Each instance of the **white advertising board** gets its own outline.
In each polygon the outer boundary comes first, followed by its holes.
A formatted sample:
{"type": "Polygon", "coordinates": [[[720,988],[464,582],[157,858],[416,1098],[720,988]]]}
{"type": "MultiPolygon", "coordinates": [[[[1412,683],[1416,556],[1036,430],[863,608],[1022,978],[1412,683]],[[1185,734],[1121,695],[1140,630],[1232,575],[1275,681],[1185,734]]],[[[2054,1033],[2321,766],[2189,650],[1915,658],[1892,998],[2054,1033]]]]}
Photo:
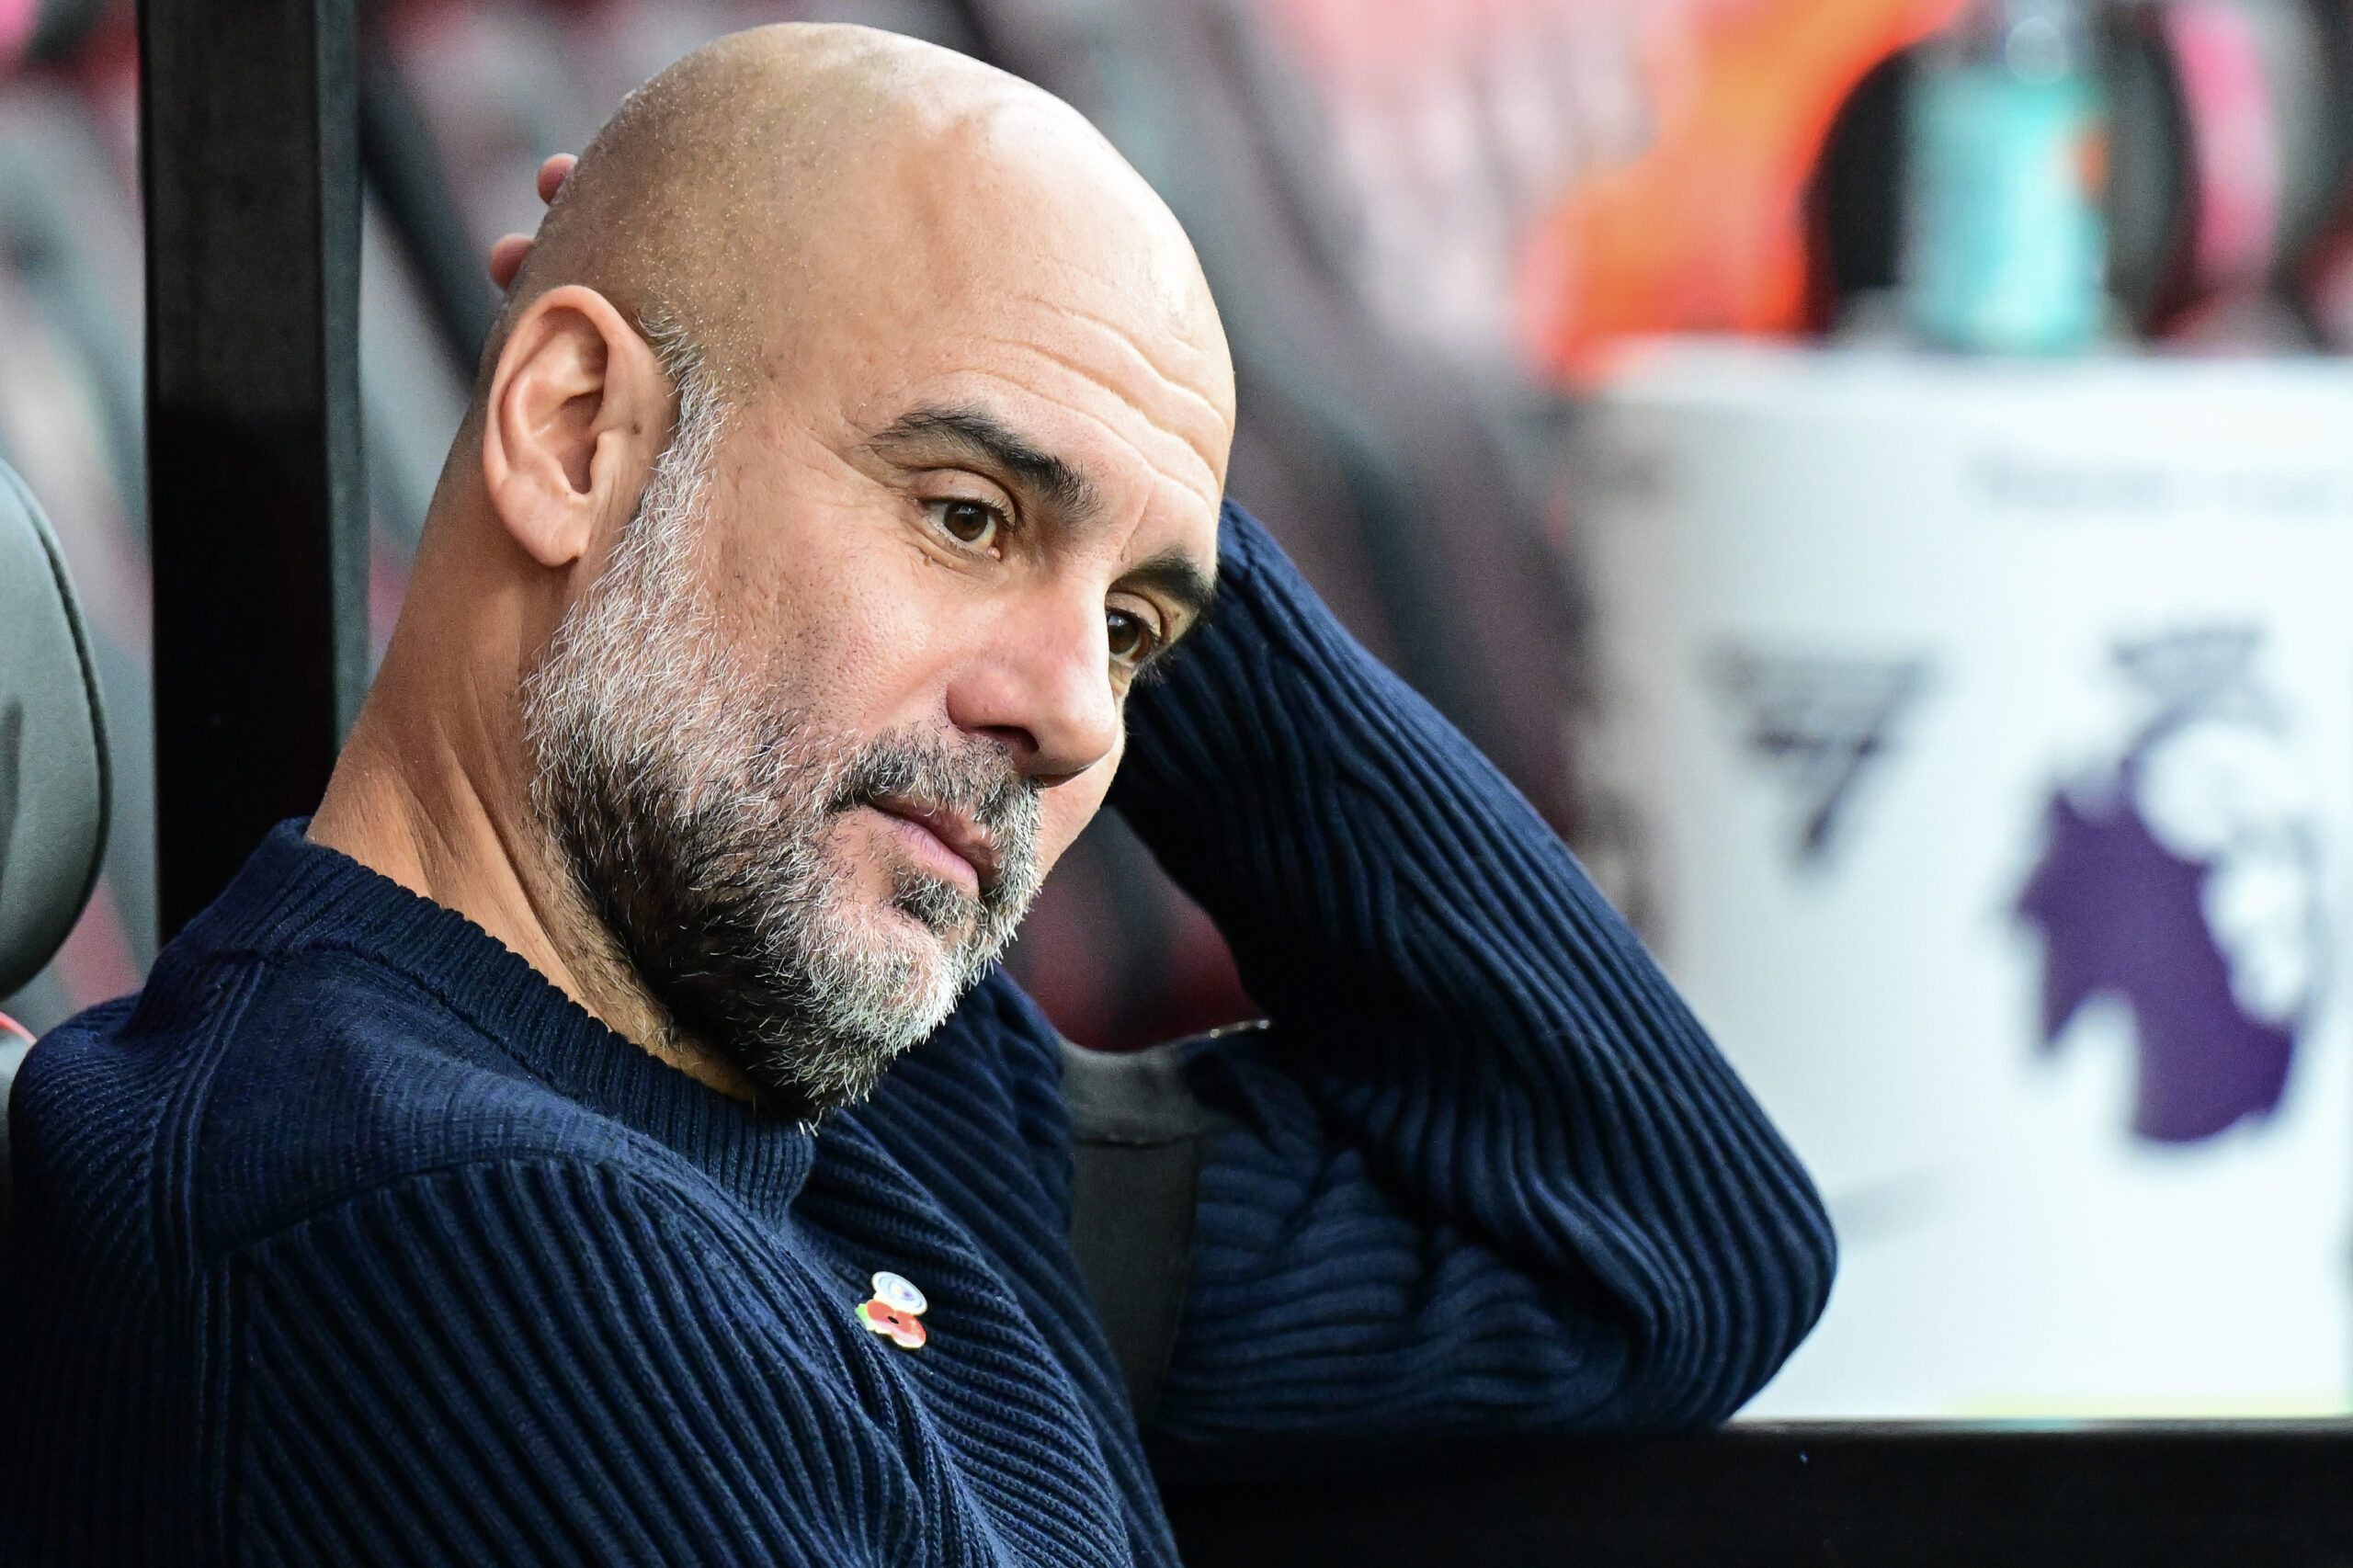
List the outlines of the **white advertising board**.
{"type": "Polygon", "coordinates": [[[1579,423],[1569,540],[1595,597],[1597,714],[1582,747],[1603,815],[1630,824],[1618,883],[1672,974],[1816,1176],[1842,1235],[1842,1274],[1822,1325],[1747,1415],[2211,1415],[2344,1412],[2353,1401],[2353,1041],[2348,1041],[2348,845],[2353,845],[2353,369],[2328,363],[2098,360],[2041,366],[1680,343],[1636,354],[1579,423]]]}

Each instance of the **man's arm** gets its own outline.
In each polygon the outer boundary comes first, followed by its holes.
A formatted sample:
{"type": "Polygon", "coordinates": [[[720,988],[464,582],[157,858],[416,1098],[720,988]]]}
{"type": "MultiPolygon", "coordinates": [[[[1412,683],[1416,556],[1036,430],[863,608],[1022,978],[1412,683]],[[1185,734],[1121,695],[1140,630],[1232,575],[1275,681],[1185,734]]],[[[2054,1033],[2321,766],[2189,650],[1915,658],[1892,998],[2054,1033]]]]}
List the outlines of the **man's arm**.
{"type": "Polygon", "coordinates": [[[1811,1182],[1639,943],[1533,811],[1463,738],[1347,636],[1253,519],[1227,508],[1218,607],[1165,680],[1130,699],[1131,748],[1111,801],[1222,930],[1273,1028],[1213,1042],[1191,1064],[1196,1093],[1231,1123],[1207,1142],[1184,1324],[1153,1423],[1162,1437],[1185,1447],[1309,1435],[1373,1440],[1466,1429],[1561,1430],[1700,1424],[1727,1416],[1774,1371],[1820,1313],[1833,1272],[1834,1239],[1811,1182]]]}

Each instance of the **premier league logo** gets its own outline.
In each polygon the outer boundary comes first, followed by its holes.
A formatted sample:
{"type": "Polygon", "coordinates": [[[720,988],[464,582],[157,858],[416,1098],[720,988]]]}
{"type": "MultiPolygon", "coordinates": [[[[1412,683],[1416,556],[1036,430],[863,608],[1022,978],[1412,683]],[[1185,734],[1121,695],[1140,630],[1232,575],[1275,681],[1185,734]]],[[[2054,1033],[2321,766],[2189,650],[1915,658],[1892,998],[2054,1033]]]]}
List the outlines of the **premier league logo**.
{"type": "Polygon", "coordinates": [[[2059,1050],[2076,1017],[2094,997],[2113,997],[2130,1011],[2137,1041],[2137,1082],[2131,1125],[2137,1136],[2168,1144],[2194,1142],[2272,1112],[2281,1101],[2300,1031],[2313,1010],[2324,949],[2318,828],[2286,720],[2256,678],[2261,633],[2234,628],[2193,631],[2119,647],[2115,663],[2134,698],[2138,719],[2115,757],[2052,794],[2045,808],[2043,848],[2016,906],[2043,938],[2042,1049],[2059,1050]]]}

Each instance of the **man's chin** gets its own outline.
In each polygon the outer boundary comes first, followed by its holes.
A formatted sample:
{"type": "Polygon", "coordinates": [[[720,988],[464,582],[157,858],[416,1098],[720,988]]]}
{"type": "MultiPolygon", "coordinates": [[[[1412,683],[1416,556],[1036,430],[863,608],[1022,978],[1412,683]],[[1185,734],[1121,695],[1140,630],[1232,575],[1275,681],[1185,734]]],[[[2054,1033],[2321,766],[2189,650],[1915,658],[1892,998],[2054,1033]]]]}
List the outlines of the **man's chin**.
{"type": "Polygon", "coordinates": [[[889,1018],[904,1030],[919,1038],[942,1022],[961,987],[961,947],[970,929],[943,934],[923,917],[891,901],[864,906],[843,920],[834,937],[846,970],[862,976],[859,1011],[869,1019],[889,1018]]]}
{"type": "Polygon", "coordinates": [[[839,923],[835,939],[846,950],[856,950],[862,962],[878,970],[887,966],[904,966],[928,973],[952,969],[957,949],[970,936],[970,922],[944,933],[923,915],[894,899],[887,899],[861,905],[853,913],[835,916],[839,923]]]}
{"type": "Polygon", "coordinates": [[[805,1121],[867,1098],[896,1060],[936,1030],[952,1011],[972,974],[968,960],[973,921],[945,934],[908,905],[904,890],[882,896],[836,881],[805,916],[796,953],[759,962],[728,960],[711,953],[692,967],[709,988],[691,997],[669,989],[665,999],[688,1030],[724,1051],[762,1090],[762,1102],[777,1113],[805,1121]],[[731,973],[744,978],[732,993],[713,977],[731,973]]]}

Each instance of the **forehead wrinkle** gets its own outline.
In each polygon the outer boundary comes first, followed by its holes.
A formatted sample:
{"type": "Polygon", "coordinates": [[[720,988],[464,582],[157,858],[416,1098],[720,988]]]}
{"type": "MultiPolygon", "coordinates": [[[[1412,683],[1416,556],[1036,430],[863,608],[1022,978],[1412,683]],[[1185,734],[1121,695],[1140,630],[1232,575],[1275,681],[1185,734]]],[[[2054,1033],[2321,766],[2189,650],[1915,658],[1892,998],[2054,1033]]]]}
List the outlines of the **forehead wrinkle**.
{"type": "MultiPolygon", "coordinates": [[[[1171,368],[1162,358],[1155,357],[1131,327],[1114,319],[1074,304],[1037,294],[1016,295],[1022,302],[1034,304],[1054,313],[1097,327],[1129,351],[1165,383],[1178,393],[1199,403],[1223,424],[1228,414],[1212,396],[1187,383],[1181,371],[1171,368]]],[[[1211,369],[1219,368],[1219,357],[1187,340],[1177,332],[1167,335],[1211,369]]]]}
{"type": "MultiPolygon", "coordinates": [[[[1029,340],[990,336],[983,339],[1037,358],[1073,373],[1103,391],[1141,417],[1150,429],[1187,449],[1214,477],[1221,468],[1213,449],[1159,419],[1106,381],[1097,369],[1079,359],[1058,354],[1029,340]]],[[[1037,395],[1001,371],[982,370],[974,373],[1004,381],[1029,395],[1037,395]]],[[[1129,439],[1107,420],[1089,415],[1104,429],[1122,440],[1129,439]]],[[[1146,454],[1145,461],[1172,481],[1177,476],[1146,454]]],[[[1222,436],[1225,433],[1225,424],[1221,417],[1215,422],[1222,436]]],[[[1162,380],[1163,386],[1176,385],[1162,380]]],[[[1207,407],[1214,415],[1214,404],[1207,407]]],[[[1196,395],[1195,401],[1207,403],[1196,395]]]]}

